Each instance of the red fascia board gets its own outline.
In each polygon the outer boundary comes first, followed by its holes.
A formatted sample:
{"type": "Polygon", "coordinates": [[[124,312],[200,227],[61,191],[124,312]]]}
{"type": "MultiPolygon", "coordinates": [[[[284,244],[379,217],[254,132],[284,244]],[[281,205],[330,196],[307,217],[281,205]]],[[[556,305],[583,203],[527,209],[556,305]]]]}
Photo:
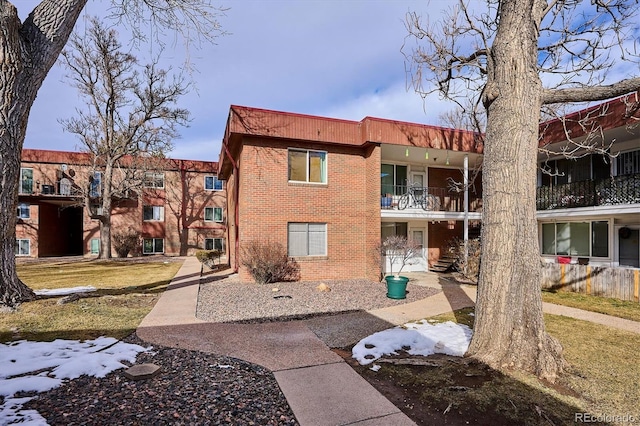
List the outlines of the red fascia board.
{"type": "Polygon", "coordinates": [[[540,137],[539,146],[543,146],[551,143],[560,142],[567,140],[567,136],[565,132],[565,128],[572,138],[577,138],[587,135],[585,131],[580,125],[580,120],[592,115],[604,131],[624,126],[636,122],[640,117],[640,108],[636,107],[635,110],[628,111],[627,106],[624,101],[627,97],[629,102],[635,102],[637,106],[640,99],[640,91],[626,95],[621,96],[597,105],[593,106],[568,114],[561,119],[557,118],[540,124],[539,129],[540,137]],[[603,113],[606,115],[601,117],[599,113],[603,113]]]}

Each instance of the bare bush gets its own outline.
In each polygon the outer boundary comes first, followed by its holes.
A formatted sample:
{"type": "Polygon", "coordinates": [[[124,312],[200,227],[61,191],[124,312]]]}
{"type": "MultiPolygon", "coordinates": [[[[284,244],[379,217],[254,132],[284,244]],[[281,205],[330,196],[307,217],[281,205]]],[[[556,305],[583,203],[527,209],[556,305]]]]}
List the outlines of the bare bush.
{"type": "Polygon", "coordinates": [[[261,240],[253,240],[246,245],[241,256],[241,264],[246,267],[253,278],[257,283],[262,284],[286,281],[296,281],[300,279],[299,265],[292,259],[288,255],[285,247],[281,244],[277,242],[261,240]]]}
{"type": "Polygon", "coordinates": [[[466,279],[470,280],[477,283],[479,277],[481,256],[481,244],[479,238],[471,239],[467,241],[467,252],[465,256],[465,241],[459,238],[454,238],[449,242],[448,247],[449,253],[456,258],[454,265],[455,269],[466,279]]]}
{"type": "Polygon", "coordinates": [[[221,250],[199,250],[195,252],[196,258],[204,265],[211,269],[215,269],[216,265],[216,260],[219,267],[220,263],[220,259],[223,253],[221,250]]]}
{"type": "Polygon", "coordinates": [[[121,232],[115,232],[112,237],[113,245],[117,254],[121,258],[126,258],[129,254],[129,253],[140,247],[140,236],[138,232],[132,231],[125,231],[121,232]]]}
{"type": "Polygon", "coordinates": [[[391,275],[399,276],[400,273],[405,266],[412,263],[421,253],[421,246],[415,241],[406,237],[398,235],[386,237],[381,243],[378,250],[381,256],[381,261],[383,262],[385,258],[389,259],[391,269],[390,270],[391,275]],[[393,267],[396,263],[400,265],[400,268],[394,275],[393,271],[393,267]]]}

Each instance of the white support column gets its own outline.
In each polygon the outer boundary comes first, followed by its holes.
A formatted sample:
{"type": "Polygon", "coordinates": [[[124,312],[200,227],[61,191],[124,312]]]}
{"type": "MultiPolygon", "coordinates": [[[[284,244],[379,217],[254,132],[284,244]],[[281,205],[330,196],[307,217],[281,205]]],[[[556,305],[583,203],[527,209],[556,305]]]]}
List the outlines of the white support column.
{"type": "Polygon", "coordinates": [[[468,262],[468,238],[469,218],[468,220],[469,212],[469,208],[468,204],[469,198],[468,194],[469,190],[468,163],[468,156],[466,153],[464,157],[463,168],[464,168],[463,173],[464,202],[464,222],[463,226],[464,238],[464,264],[465,274],[466,274],[468,262]]]}

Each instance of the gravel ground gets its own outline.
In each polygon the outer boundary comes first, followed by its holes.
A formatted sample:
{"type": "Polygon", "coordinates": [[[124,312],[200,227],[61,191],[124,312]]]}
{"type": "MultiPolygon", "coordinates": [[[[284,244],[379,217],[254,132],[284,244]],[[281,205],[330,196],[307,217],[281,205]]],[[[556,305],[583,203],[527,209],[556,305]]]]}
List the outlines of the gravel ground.
{"type": "MultiPolygon", "coordinates": [[[[161,373],[152,379],[137,381],[128,380],[119,369],[103,378],[83,377],[68,382],[56,389],[41,394],[25,405],[23,409],[35,409],[52,425],[91,425],[114,424],[141,425],[292,425],[298,424],[272,373],[262,367],[236,359],[193,351],[155,346],[153,352],[139,354],[136,364],[151,362],[161,367],[161,373]]],[[[321,282],[302,282],[261,285],[239,282],[235,279],[210,276],[201,283],[197,317],[211,322],[259,322],[292,319],[305,319],[308,326],[330,347],[340,347],[389,325],[363,311],[372,309],[403,304],[427,297],[439,292],[432,288],[409,283],[407,299],[395,300],[387,298],[384,284],[361,280],[323,281],[331,288],[331,292],[320,292],[316,288],[321,282]],[[340,329],[347,321],[350,333],[340,329]]],[[[153,346],[141,341],[135,334],[123,340],[147,347],[153,346]]]]}
{"type": "Polygon", "coordinates": [[[385,284],[361,279],[352,280],[305,282],[292,282],[268,284],[243,283],[234,278],[211,277],[201,282],[196,317],[211,322],[241,322],[245,323],[302,319],[324,314],[362,311],[409,303],[437,294],[438,290],[430,287],[409,283],[407,287],[407,298],[402,300],[387,299],[385,284]],[[321,292],[316,287],[322,283],[328,285],[332,291],[321,292]]]}
{"type": "MultiPolygon", "coordinates": [[[[25,405],[24,409],[35,409],[52,425],[170,425],[294,425],[298,424],[272,373],[263,368],[240,360],[193,351],[154,346],[153,352],[139,354],[137,364],[149,362],[161,367],[161,373],[152,379],[137,381],[128,380],[123,374],[123,370],[117,370],[102,378],[84,376],[68,382],[60,387],[42,394],[25,405]]],[[[146,347],[150,346],[133,335],[123,340],[146,347]]]]}

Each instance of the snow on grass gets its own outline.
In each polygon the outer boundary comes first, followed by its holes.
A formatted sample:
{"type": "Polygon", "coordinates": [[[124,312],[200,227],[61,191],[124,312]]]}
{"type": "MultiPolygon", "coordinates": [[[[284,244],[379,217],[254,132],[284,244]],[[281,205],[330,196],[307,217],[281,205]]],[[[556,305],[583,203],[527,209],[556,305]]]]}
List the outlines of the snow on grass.
{"type": "Polygon", "coordinates": [[[76,287],[65,288],[53,289],[47,289],[35,290],[34,293],[39,296],[59,296],[72,294],[77,293],[83,293],[92,292],[97,290],[97,288],[92,286],[78,286],[76,287]]]}
{"type": "Polygon", "coordinates": [[[412,323],[375,333],[359,341],[352,349],[352,356],[362,365],[367,365],[384,355],[395,354],[401,349],[412,355],[421,355],[426,356],[439,353],[455,356],[463,356],[467,350],[471,339],[472,331],[468,326],[449,321],[443,323],[431,324],[427,321],[423,320],[418,322],[412,323]]]}
{"type": "Polygon", "coordinates": [[[151,350],[137,345],[125,343],[109,337],[100,337],[96,339],[84,341],[58,340],[46,342],[18,341],[0,345],[0,396],[4,398],[4,403],[0,405],[0,425],[16,423],[35,425],[46,425],[46,421],[35,410],[22,410],[22,406],[32,397],[14,397],[19,392],[45,392],[61,385],[63,381],[77,378],[83,375],[102,377],[114,370],[127,367],[123,362],[134,364],[138,353],[151,350]]]}

